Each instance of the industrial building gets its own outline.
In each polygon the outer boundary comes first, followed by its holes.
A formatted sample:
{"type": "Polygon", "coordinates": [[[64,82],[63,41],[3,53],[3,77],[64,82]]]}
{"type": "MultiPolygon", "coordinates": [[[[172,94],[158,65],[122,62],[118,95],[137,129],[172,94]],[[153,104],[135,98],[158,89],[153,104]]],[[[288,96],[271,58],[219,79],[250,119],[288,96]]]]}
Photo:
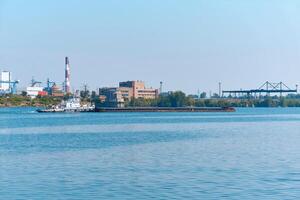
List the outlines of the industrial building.
{"type": "Polygon", "coordinates": [[[38,96],[48,96],[63,97],[64,95],[64,93],[61,88],[56,83],[52,81],[48,78],[46,83],[47,83],[46,87],[41,86],[42,82],[38,81],[34,81],[36,80],[32,79],[30,86],[29,85],[26,89],[27,96],[31,97],[32,99],[37,97],[38,96]]]}
{"type": "Polygon", "coordinates": [[[33,80],[35,79],[33,78],[32,77],[31,85],[26,88],[27,96],[31,97],[32,99],[38,97],[36,96],[41,95],[41,91],[42,93],[44,88],[40,86],[41,82],[33,80]]]}
{"type": "Polygon", "coordinates": [[[51,88],[51,94],[49,95],[56,97],[63,97],[64,95],[64,94],[60,87],[55,84],[53,84],[53,86],[51,88]]]}
{"type": "Polygon", "coordinates": [[[147,88],[145,87],[145,83],[142,81],[127,81],[125,82],[120,82],[119,85],[120,88],[128,88],[131,90],[129,94],[129,98],[138,98],[153,99],[157,98],[159,92],[158,89],[147,88]]]}
{"type": "Polygon", "coordinates": [[[106,107],[123,107],[125,102],[125,99],[124,99],[120,90],[118,87],[104,87],[99,89],[99,97],[102,104],[106,107]]]}
{"type": "Polygon", "coordinates": [[[43,89],[43,87],[35,86],[30,86],[26,88],[27,96],[31,97],[32,99],[37,97],[38,95],[42,95],[43,89]]]}
{"type": "Polygon", "coordinates": [[[9,83],[11,80],[11,72],[7,71],[2,71],[1,74],[1,82],[2,80],[1,85],[1,90],[6,91],[8,91],[10,88],[10,83],[9,83]]]}
{"type": "Polygon", "coordinates": [[[147,88],[145,87],[145,83],[142,81],[124,81],[126,82],[121,82],[119,83],[119,87],[108,87],[100,88],[99,91],[100,100],[103,104],[103,106],[112,107],[123,107],[125,102],[133,98],[135,99],[140,98],[149,99],[153,99],[157,98],[159,94],[159,90],[157,89],[147,88]]]}

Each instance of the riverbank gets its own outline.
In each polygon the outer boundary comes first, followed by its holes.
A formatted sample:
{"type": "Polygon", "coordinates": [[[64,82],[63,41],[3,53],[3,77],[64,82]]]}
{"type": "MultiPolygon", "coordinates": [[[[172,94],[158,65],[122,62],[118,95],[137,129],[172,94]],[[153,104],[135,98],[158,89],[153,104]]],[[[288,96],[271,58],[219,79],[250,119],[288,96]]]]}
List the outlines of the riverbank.
{"type": "MultiPolygon", "coordinates": [[[[126,102],[125,107],[168,107],[172,108],[181,107],[300,107],[300,98],[282,97],[269,97],[257,99],[250,99],[228,98],[205,98],[195,99],[188,96],[183,96],[182,98],[178,98],[160,97],[156,99],[136,99],[126,102]]],[[[49,96],[45,97],[38,97],[32,100],[30,97],[19,95],[0,96],[0,107],[47,107],[59,104],[63,99],[62,97],[53,97],[49,96]]],[[[90,99],[81,99],[81,102],[90,102],[90,99]]],[[[97,96],[92,102],[98,104],[97,96]]],[[[99,103],[99,107],[105,107],[100,104],[99,103]]]]}
{"type": "MultiPolygon", "coordinates": [[[[61,103],[64,98],[62,97],[55,97],[49,96],[43,97],[39,97],[32,99],[30,97],[19,95],[11,95],[7,96],[4,96],[0,97],[0,107],[49,107],[57,105],[61,103]]],[[[90,102],[85,99],[82,99],[81,102],[85,104],[89,103],[90,102]]],[[[65,99],[68,98],[67,96],[65,99]]]]}
{"type": "Polygon", "coordinates": [[[31,99],[30,97],[19,95],[10,95],[8,96],[4,96],[0,97],[0,107],[44,107],[54,105],[56,105],[60,103],[62,99],[61,98],[53,97],[46,97],[31,99]]]}

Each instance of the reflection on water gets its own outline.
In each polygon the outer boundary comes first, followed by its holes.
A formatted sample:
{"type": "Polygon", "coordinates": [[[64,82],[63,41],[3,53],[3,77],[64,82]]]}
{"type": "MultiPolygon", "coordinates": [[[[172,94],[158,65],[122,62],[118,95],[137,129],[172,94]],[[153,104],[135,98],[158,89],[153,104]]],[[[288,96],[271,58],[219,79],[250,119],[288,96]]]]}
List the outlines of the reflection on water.
{"type": "Polygon", "coordinates": [[[186,199],[295,199],[300,196],[299,184],[300,180],[300,109],[240,109],[235,113],[92,113],[70,114],[35,114],[32,109],[12,108],[14,109],[0,109],[0,199],[186,199]]]}

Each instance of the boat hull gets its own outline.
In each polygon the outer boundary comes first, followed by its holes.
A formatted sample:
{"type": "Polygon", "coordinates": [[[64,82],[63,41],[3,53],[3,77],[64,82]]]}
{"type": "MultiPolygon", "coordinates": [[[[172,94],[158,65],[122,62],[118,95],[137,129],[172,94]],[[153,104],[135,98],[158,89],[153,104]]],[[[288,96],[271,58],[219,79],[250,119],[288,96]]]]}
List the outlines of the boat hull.
{"type": "Polygon", "coordinates": [[[83,109],[37,109],[36,111],[39,113],[66,113],[81,112],[95,112],[95,109],[91,108],[85,108],[83,109]]]}

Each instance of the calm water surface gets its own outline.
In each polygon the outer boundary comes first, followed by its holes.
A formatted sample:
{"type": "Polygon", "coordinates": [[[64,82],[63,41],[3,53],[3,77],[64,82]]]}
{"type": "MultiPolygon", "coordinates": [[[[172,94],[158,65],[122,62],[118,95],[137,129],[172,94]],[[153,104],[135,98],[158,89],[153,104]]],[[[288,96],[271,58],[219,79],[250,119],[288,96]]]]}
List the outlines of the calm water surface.
{"type": "Polygon", "coordinates": [[[30,108],[2,108],[0,112],[0,199],[187,199],[300,199],[300,108],[251,109],[238,109],[236,113],[107,113],[41,114],[36,113],[30,108]]]}

